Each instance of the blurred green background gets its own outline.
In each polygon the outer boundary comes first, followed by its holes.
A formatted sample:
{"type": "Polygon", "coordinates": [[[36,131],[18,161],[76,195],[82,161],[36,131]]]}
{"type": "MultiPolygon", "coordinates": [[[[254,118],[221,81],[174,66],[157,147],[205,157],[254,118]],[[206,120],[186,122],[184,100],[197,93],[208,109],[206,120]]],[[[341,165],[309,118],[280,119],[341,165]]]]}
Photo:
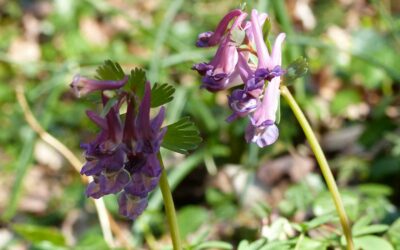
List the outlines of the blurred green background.
{"type": "MultiPolygon", "coordinates": [[[[222,16],[240,4],[236,1],[129,0],[92,0],[14,1],[0,0],[0,249],[106,249],[93,204],[84,195],[84,188],[79,175],[54,149],[39,139],[26,123],[15,95],[16,84],[23,84],[30,107],[44,128],[64,143],[83,159],[79,144],[91,140],[97,130],[85,116],[85,109],[96,109],[94,100],[75,99],[68,86],[74,74],[93,76],[97,66],[108,58],[118,62],[127,70],[136,67],[144,67],[151,82],[167,82],[176,86],[175,100],[167,107],[167,124],[189,114],[199,127],[204,140],[199,149],[186,156],[164,152],[177,207],[181,231],[190,249],[229,249],[238,245],[241,240],[253,241],[262,237],[269,241],[286,240],[292,248],[302,234],[308,240],[298,249],[340,249],[340,225],[331,217],[313,227],[307,222],[334,213],[330,198],[304,136],[286,103],[282,100],[281,136],[278,142],[262,150],[244,142],[245,119],[229,124],[224,121],[229,113],[225,91],[214,94],[199,89],[200,79],[190,68],[194,63],[210,60],[216,49],[199,49],[194,46],[198,33],[214,29],[222,16]],[[217,242],[213,248],[204,243],[220,240],[228,243],[217,242]]],[[[384,249],[386,242],[400,250],[400,94],[400,6],[397,1],[359,0],[322,1],[300,0],[259,0],[247,4],[247,10],[254,8],[269,13],[273,24],[272,35],[287,32],[284,48],[283,67],[302,55],[309,61],[309,73],[291,86],[319,138],[343,193],[345,205],[352,221],[379,226],[356,234],[363,249],[384,249]]],[[[161,194],[157,190],[151,197],[149,208],[134,225],[118,215],[115,197],[106,197],[107,206],[119,224],[130,245],[136,249],[167,249],[170,242],[163,213],[161,194]]],[[[117,247],[126,248],[118,240],[117,247]]]]}

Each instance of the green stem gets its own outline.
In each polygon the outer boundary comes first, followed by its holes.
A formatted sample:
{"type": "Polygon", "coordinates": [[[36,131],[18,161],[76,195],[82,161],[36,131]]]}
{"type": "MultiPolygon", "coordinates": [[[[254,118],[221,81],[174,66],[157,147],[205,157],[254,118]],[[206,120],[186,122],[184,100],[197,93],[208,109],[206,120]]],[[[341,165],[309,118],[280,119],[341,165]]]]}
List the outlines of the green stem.
{"type": "Polygon", "coordinates": [[[159,152],[158,157],[162,168],[162,172],[159,184],[162,193],[167,219],[170,229],[171,236],[173,244],[173,249],[176,250],[181,250],[182,248],[176,214],[173,200],[171,191],[168,182],[167,176],[162,158],[160,153],[159,152]]]}
{"type": "Polygon", "coordinates": [[[299,237],[294,250],[300,250],[300,248],[301,244],[304,239],[304,233],[301,233],[299,237]]]}
{"type": "Polygon", "coordinates": [[[315,135],[304,114],[291,94],[286,86],[281,86],[281,93],[288,103],[299,123],[303,130],[312,150],[314,153],[329,190],[332,196],[336,209],[338,213],[343,230],[347,243],[347,249],[352,250],[354,249],[348,217],[347,216],[334,178],[324,154],[318,141],[315,135]]]}

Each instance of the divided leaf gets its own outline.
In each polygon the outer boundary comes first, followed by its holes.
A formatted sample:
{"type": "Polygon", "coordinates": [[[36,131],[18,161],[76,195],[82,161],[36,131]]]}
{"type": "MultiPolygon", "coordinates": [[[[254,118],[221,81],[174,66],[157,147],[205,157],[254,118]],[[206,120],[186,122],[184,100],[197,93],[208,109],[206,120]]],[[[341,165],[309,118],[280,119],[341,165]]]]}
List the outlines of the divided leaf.
{"type": "Polygon", "coordinates": [[[134,90],[139,97],[142,97],[144,92],[144,88],[147,78],[146,79],[146,74],[144,70],[140,68],[136,68],[132,70],[131,70],[127,86],[130,90],[134,90]]]}
{"type": "Polygon", "coordinates": [[[123,77],[124,79],[125,74],[121,66],[116,62],[114,62],[110,60],[106,60],[105,62],[96,69],[97,74],[96,78],[97,78],[101,80],[121,80],[123,77]]]}
{"type": "Polygon", "coordinates": [[[301,57],[290,63],[287,69],[285,70],[287,71],[285,75],[284,76],[284,81],[286,84],[290,84],[291,83],[296,79],[303,76],[304,75],[308,72],[308,63],[306,59],[302,57],[301,57]]]}
{"type": "Polygon", "coordinates": [[[161,84],[157,83],[154,83],[156,84],[152,87],[151,96],[151,107],[154,108],[160,106],[169,102],[173,100],[173,95],[175,91],[175,89],[173,86],[166,83],[161,84]]]}
{"type": "Polygon", "coordinates": [[[187,154],[188,150],[192,150],[197,148],[202,139],[199,135],[199,132],[195,124],[191,121],[189,117],[184,117],[177,122],[167,126],[167,131],[165,135],[161,146],[172,151],[179,152],[177,153],[187,154]]]}

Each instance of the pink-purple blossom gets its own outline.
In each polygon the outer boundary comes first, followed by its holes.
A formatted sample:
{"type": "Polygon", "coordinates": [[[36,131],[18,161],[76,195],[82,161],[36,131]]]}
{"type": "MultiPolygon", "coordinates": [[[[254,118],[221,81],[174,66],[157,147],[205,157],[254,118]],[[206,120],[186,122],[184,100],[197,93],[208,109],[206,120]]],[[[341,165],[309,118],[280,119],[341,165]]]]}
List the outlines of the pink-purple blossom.
{"type": "Polygon", "coordinates": [[[255,143],[261,148],[270,145],[276,141],[279,135],[279,130],[276,124],[276,115],[279,105],[281,76],[285,73],[281,64],[282,44],[285,38],[285,33],[279,33],[270,52],[265,42],[262,28],[268,17],[266,13],[258,13],[256,9],[251,11],[250,20],[246,20],[247,14],[241,10],[237,9],[230,12],[222,19],[214,32],[206,32],[199,35],[197,43],[197,47],[205,47],[218,46],[216,54],[209,63],[195,64],[192,69],[196,70],[202,77],[202,87],[213,92],[228,89],[243,84],[243,88],[236,88],[228,97],[229,105],[233,113],[226,120],[231,122],[238,118],[249,117],[249,122],[245,134],[245,141],[255,143]],[[234,32],[245,35],[243,39],[239,41],[235,37],[234,32]]]}
{"type": "Polygon", "coordinates": [[[111,90],[118,89],[125,85],[128,81],[128,77],[127,76],[122,79],[117,81],[111,80],[100,80],[90,79],[86,77],[84,77],[80,75],[75,75],[72,82],[71,82],[70,86],[74,92],[78,97],[83,96],[95,91],[102,90],[111,90]]]}

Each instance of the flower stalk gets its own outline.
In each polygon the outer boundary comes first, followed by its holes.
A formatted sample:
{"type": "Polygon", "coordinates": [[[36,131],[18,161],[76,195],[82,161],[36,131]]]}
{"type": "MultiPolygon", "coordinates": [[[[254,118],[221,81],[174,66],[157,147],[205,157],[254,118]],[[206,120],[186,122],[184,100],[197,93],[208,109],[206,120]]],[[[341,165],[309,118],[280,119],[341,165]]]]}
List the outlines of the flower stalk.
{"type": "Polygon", "coordinates": [[[295,100],[287,87],[282,85],[280,88],[281,94],[288,103],[303,130],[312,150],[314,153],[321,170],[323,176],[326,182],[328,188],[333,198],[334,204],[339,216],[341,225],[342,225],[343,233],[346,239],[347,245],[347,250],[354,250],[354,245],[352,239],[351,230],[348,218],[344,208],[344,206],[339,193],[338,188],[325,156],[317,139],[313,131],[304,114],[295,100]]]}
{"type": "Polygon", "coordinates": [[[180,236],[175,208],[172,196],[172,194],[168,181],[166,172],[162,158],[160,153],[158,153],[158,157],[162,170],[161,176],[160,179],[159,184],[162,194],[164,202],[166,217],[167,215],[167,220],[169,225],[170,233],[173,245],[173,249],[176,250],[180,250],[182,249],[182,245],[181,241],[180,236]]]}

